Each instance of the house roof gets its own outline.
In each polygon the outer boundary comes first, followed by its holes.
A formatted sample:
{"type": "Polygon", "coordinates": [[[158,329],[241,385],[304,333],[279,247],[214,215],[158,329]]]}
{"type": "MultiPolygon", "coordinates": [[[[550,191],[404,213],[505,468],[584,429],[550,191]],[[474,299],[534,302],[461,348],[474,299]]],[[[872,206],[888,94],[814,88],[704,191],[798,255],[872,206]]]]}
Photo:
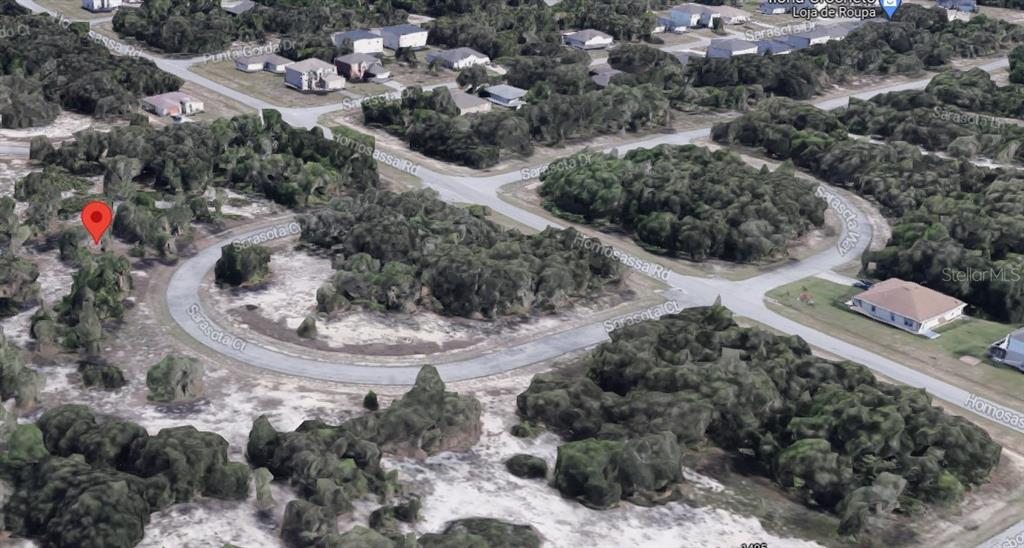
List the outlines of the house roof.
{"type": "Polygon", "coordinates": [[[708,49],[724,49],[733,52],[752,49],[756,49],[758,44],[745,40],[729,38],[730,39],[719,39],[711,40],[708,49]]]}
{"type": "Polygon", "coordinates": [[[692,15],[696,14],[715,13],[718,12],[706,5],[691,3],[687,3],[676,6],[671,9],[674,11],[678,11],[692,15]]]}
{"type": "Polygon", "coordinates": [[[335,70],[335,66],[320,59],[316,58],[312,58],[297,62],[296,62],[288,66],[287,69],[302,72],[311,71],[321,69],[333,71],[335,70]]]}
{"type": "Polygon", "coordinates": [[[292,61],[286,58],[276,54],[269,53],[261,55],[245,57],[239,57],[236,61],[245,64],[261,63],[260,64],[270,63],[276,65],[291,63],[292,61]]]}
{"type": "Polygon", "coordinates": [[[762,53],[766,51],[772,54],[780,54],[794,51],[796,48],[790,44],[777,40],[762,40],[757,42],[758,49],[758,53],[762,53]]]}
{"type": "Polygon", "coordinates": [[[453,89],[449,91],[453,101],[460,111],[472,108],[477,107],[483,104],[489,104],[489,102],[477,96],[466,93],[462,91],[453,89]]]}
{"type": "Polygon", "coordinates": [[[734,17],[742,17],[744,16],[749,17],[753,14],[745,10],[731,6],[721,5],[716,6],[711,6],[709,10],[710,11],[718,13],[723,16],[734,17]]]}
{"type": "Polygon", "coordinates": [[[381,36],[367,30],[361,29],[352,30],[334,33],[331,38],[336,41],[340,41],[347,38],[353,41],[367,39],[380,39],[381,36]]]}
{"type": "Polygon", "coordinates": [[[1017,341],[1024,342],[1024,327],[1016,330],[1010,333],[1008,337],[1017,341]]]}
{"type": "Polygon", "coordinates": [[[505,84],[486,87],[485,90],[488,94],[512,100],[522,98],[527,94],[527,90],[505,84]]]}
{"type": "Polygon", "coordinates": [[[920,322],[924,322],[949,312],[965,304],[963,301],[938,292],[915,283],[894,278],[876,284],[866,291],[855,296],[862,301],[878,306],[907,318],[920,322]]]}
{"type": "Polygon", "coordinates": [[[607,87],[610,83],[610,81],[615,75],[624,73],[623,71],[606,66],[600,66],[591,69],[591,80],[600,87],[607,87]]]}
{"type": "Polygon", "coordinates": [[[364,63],[370,64],[379,63],[379,58],[370,54],[362,53],[353,53],[337,57],[334,59],[335,63],[340,62],[349,65],[364,63]]]}
{"type": "Polygon", "coordinates": [[[670,52],[671,56],[672,55],[684,66],[688,65],[691,58],[700,56],[687,52],[670,52]]]}
{"type": "Polygon", "coordinates": [[[566,35],[576,40],[585,42],[595,38],[611,39],[612,37],[608,34],[598,30],[592,29],[585,29],[566,35]]]}
{"type": "Polygon", "coordinates": [[[471,48],[465,47],[460,47],[428,54],[428,58],[432,59],[440,57],[450,63],[454,63],[471,57],[488,58],[485,54],[479,52],[471,48]]]}
{"type": "Polygon", "coordinates": [[[400,25],[385,27],[380,31],[402,36],[416,33],[427,32],[426,30],[418,26],[410,24],[402,24],[400,25]]]}
{"type": "Polygon", "coordinates": [[[161,108],[179,107],[182,102],[188,102],[193,100],[190,96],[180,92],[174,91],[152,96],[146,97],[142,101],[161,108]]]}
{"type": "Polygon", "coordinates": [[[249,11],[253,9],[256,5],[254,1],[250,0],[243,0],[232,6],[225,8],[225,11],[235,15],[239,15],[249,11]]]}

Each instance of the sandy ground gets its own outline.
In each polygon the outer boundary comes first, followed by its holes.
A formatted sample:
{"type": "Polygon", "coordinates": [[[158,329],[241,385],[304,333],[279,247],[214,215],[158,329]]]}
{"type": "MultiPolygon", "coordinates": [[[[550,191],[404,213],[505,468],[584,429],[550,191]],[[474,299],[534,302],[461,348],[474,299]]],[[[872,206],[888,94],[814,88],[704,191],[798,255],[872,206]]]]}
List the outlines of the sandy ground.
{"type": "Polygon", "coordinates": [[[316,313],[316,291],[334,275],[329,259],[287,245],[275,247],[270,263],[271,275],[264,283],[252,288],[220,288],[208,277],[203,288],[210,315],[232,325],[232,331],[247,339],[258,339],[267,345],[307,354],[311,352],[340,352],[365,356],[387,356],[390,364],[396,363],[392,358],[403,357],[402,362],[416,361],[428,356],[438,360],[442,352],[447,360],[455,355],[469,355],[598,320],[605,316],[619,315],[638,307],[649,306],[660,299],[646,285],[630,281],[621,287],[609,286],[609,294],[583,301],[556,314],[501,318],[489,321],[444,316],[422,310],[411,314],[389,313],[357,309],[329,317],[316,313]],[[307,316],[317,317],[318,336],[312,340],[299,338],[295,331],[307,316]]]}
{"type": "Polygon", "coordinates": [[[0,129],[0,141],[9,142],[29,142],[33,137],[41,135],[48,137],[54,143],[72,138],[74,133],[85,129],[108,130],[117,125],[123,125],[123,122],[110,122],[93,118],[89,116],[66,111],[62,112],[52,123],[46,126],[20,129],[0,129]]]}

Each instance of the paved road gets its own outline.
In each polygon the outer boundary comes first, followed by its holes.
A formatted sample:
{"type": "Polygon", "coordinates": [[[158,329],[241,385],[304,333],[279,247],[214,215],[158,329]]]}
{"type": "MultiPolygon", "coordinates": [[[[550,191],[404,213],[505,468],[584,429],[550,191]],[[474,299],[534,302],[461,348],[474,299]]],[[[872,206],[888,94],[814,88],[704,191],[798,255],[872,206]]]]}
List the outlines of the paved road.
{"type": "MultiPolygon", "coordinates": [[[[673,272],[668,279],[671,295],[684,305],[708,305],[721,295],[724,304],[738,314],[768,325],[782,332],[800,336],[810,344],[843,358],[861,363],[879,373],[907,385],[924,388],[937,397],[975,413],[967,403],[972,396],[967,391],[772,312],[765,306],[764,295],[769,289],[824,272],[843,264],[862,253],[871,238],[862,238],[846,255],[833,248],[807,259],[772,271],[756,278],[740,282],[684,276],[673,272]]],[[[385,367],[354,363],[329,363],[298,356],[285,355],[252,343],[239,351],[212,340],[188,314],[188,307],[199,302],[197,296],[200,280],[208,273],[219,254],[219,246],[212,246],[181,265],[173,277],[167,291],[168,303],[173,317],[185,331],[204,344],[240,361],[278,372],[341,382],[384,384],[410,384],[418,367],[385,367]]],[[[474,378],[531,364],[598,343],[606,338],[602,325],[594,325],[550,336],[513,348],[493,353],[476,359],[441,364],[437,367],[446,380],[474,378]]],[[[437,189],[445,200],[483,204],[513,220],[536,229],[560,225],[504,201],[497,195],[500,186],[521,179],[519,171],[484,177],[462,177],[439,173],[423,167],[417,172],[426,186],[437,189]]],[[[281,112],[283,119],[294,126],[312,128],[323,114],[342,108],[343,103],[313,108],[281,108],[224,86],[187,70],[198,59],[174,60],[143,53],[163,70],[257,109],[274,108],[281,112]]],[[[815,106],[828,109],[844,106],[851,97],[866,99],[884,92],[923,88],[931,78],[923,78],[820,101],[815,106]]],[[[710,127],[691,131],[653,136],[616,148],[621,151],[664,144],[684,144],[709,135],[710,127]]],[[[988,71],[1008,66],[1006,58],[981,66],[988,71]]],[[[870,227],[863,215],[853,204],[847,203],[857,213],[859,226],[870,227]]],[[[34,11],[46,11],[31,0],[17,0],[34,11]]],[[[987,402],[992,408],[1007,412],[1006,408],[987,402]]]]}

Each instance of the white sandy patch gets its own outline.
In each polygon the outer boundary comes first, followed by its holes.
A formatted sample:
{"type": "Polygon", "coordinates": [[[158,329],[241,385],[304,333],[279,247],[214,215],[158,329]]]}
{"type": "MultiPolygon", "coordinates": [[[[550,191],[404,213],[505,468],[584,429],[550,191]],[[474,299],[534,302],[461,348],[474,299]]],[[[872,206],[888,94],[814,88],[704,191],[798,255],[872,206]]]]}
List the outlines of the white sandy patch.
{"type": "Polygon", "coordinates": [[[18,129],[0,129],[0,138],[14,140],[29,140],[33,137],[42,135],[52,140],[63,140],[72,138],[74,133],[91,128],[99,130],[108,130],[113,126],[86,115],[63,111],[52,123],[46,126],[18,129]]]}
{"type": "MultiPolygon", "coordinates": [[[[39,270],[39,277],[37,281],[40,287],[40,296],[47,305],[52,306],[70,291],[74,269],[59,261],[57,251],[40,254],[23,252],[22,257],[36,264],[39,270]]],[[[10,317],[0,320],[0,324],[7,339],[22,347],[29,343],[30,339],[29,329],[31,324],[31,318],[40,307],[36,306],[10,317]]]]}
{"type": "Polygon", "coordinates": [[[211,293],[218,307],[222,310],[250,305],[259,307],[260,314],[272,321],[295,320],[300,321],[316,309],[316,292],[334,273],[330,260],[312,255],[303,251],[288,248],[275,250],[271,256],[270,269],[271,274],[267,283],[256,289],[237,292],[230,289],[220,289],[215,286],[211,287],[211,293]]]}
{"type": "MultiPolygon", "coordinates": [[[[429,493],[423,499],[422,520],[413,527],[420,534],[443,529],[445,522],[466,517],[489,517],[522,524],[531,524],[541,532],[550,547],[577,546],[618,548],[627,547],[658,547],[737,546],[752,539],[772,545],[796,548],[818,544],[798,540],[778,538],[765,531],[757,520],[714,508],[694,508],[679,502],[646,509],[623,501],[617,508],[604,511],[591,510],[573,501],[564,498],[544,481],[517,478],[507,471],[503,462],[516,453],[527,453],[542,457],[553,468],[560,440],[551,433],[530,440],[516,438],[507,432],[514,422],[515,395],[515,391],[498,396],[476,393],[485,407],[484,432],[480,442],[470,453],[437,455],[421,462],[385,458],[386,466],[398,468],[402,479],[429,493]]],[[[720,483],[687,469],[686,476],[700,489],[721,490],[720,483]]],[[[524,388],[526,379],[510,379],[524,388]]]]}
{"type": "Polygon", "coordinates": [[[0,196],[13,196],[15,185],[16,182],[34,170],[28,163],[27,160],[17,159],[4,159],[0,161],[0,196]]]}

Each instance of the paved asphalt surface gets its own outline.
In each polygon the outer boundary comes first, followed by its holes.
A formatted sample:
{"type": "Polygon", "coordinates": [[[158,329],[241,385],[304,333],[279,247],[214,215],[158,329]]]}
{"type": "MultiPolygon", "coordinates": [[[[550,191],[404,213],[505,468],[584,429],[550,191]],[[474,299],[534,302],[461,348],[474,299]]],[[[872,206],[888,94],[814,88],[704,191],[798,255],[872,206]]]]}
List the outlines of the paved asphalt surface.
{"type": "MultiPolygon", "coordinates": [[[[864,365],[898,382],[925,389],[935,396],[992,420],[988,415],[979,413],[966,402],[973,396],[967,391],[772,312],[764,304],[764,293],[770,289],[827,271],[848,262],[861,254],[870,240],[870,225],[862,212],[857,211],[857,227],[864,237],[845,255],[833,248],[807,259],[787,265],[752,279],[738,282],[685,276],[672,272],[667,282],[671,289],[665,295],[686,306],[708,305],[721,295],[723,304],[739,315],[758,321],[782,332],[802,337],[810,344],[830,353],[864,365]]],[[[204,250],[179,266],[167,290],[168,305],[172,316],[182,329],[197,340],[223,354],[250,365],[282,373],[339,382],[375,384],[411,384],[419,367],[392,367],[351,362],[325,362],[280,352],[249,342],[239,351],[211,339],[210,330],[220,331],[215,325],[205,330],[188,314],[189,307],[198,303],[199,284],[212,268],[219,254],[219,248],[233,241],[228,240],[204,250]]],[[[607,338],[602,325],[598,323],[566,332],[549,335],[513,348],[498,351],[469,360],[436,364],[443,378],[449,381],[481,377],[524,366],[597,344],[607,338]]],[[[425,186],[436,189],[444,200],[485,205],[515,221],[537,229],[558,224],[502,200],[497,193],[501,186],[522,179],[519,171],[484,177],[464,177],[439,173],[421,166],[417,173],[425,186]]],[[[231,89],[189,71],[190,66],[202,61],[202,57],[187,59],[169,59],[142,53],[161,69],[254,108],[279,110],[285,121],[297,127],[313,128],[321,115],[346,107],[345,102],[313,108],[282,108],[231,89]]],[[[662,144],[683,144],[708,136],[710,127],[691,131],[653,136],[615,148],[621,152],[638,147],[648,148],[662,144]]],[[[828,109],[844,106],[851,97],[866,99],[883,92],[924,88],[930,79],[924,78],[818,102],[815,106],[828,109]]],[[[981,66],[989,71],[1008,66],[1008,60],[1004,58],[981,66]]],[[[31,0],[18,1],[36,12],[47,11],[31,0]]],[[[987,401],[993,409],[1010,410],[987,401]]]]}

